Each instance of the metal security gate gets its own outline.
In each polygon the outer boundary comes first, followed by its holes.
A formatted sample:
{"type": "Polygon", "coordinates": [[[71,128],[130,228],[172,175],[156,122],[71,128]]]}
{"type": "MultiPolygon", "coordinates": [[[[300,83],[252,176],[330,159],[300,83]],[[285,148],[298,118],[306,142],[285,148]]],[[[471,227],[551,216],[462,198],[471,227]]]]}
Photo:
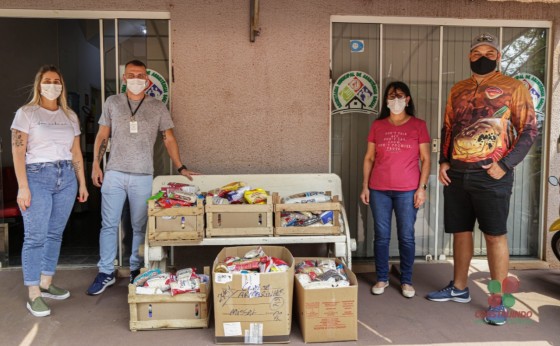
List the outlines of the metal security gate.
{"type": "MultiPolygon", "coordinates": [[[[419,209],[416,226],[416,256],[430,255],[438,258],[452,254],[451,237],[443,232],[443,188],[437,179],[439,151],[438,141],[448,94],[453,84],[472,75],[467,58],[472,37],[481,32],[489,32],[499,37],[502,49],[501,72],[522,80],[532,89],[537,110],[539,133],[535,144],[523,162],[517,166],[508,222],[508,242],[511,256],[540,256],[539,231],[542,220],[541,204],[543,191],[542,169],[543,135],[546,124],[546,86],[548,82],[549,32],[550,22],[532,22],[460,21],[446,20],[399,18],[332,16],[332,84],[349,71],[360,71],[369,75],[377,84],[379,97],[383,96],[384,88],[391,81],[401,80],[409,85],[417,110],[417,117],[426,121],[433,144],[427,202],[419,209]]],[[[376,113],[352,110],[336,111],[333,105],[331,132],[331,171],[341,176],[352,237],[358,241],[354,257],[373,257],[373,220],[368,206],[364,206],[359,199],[362,181],[362,164],[367,144],[367,137],[371,123],[376,117],[376,113]]],[[[486,255],[486,249],[481,232],[475,232],[475,255],[486,255]]],[[[396,225],[394,219],[390,256],[398,256],[396,225]]],[[[382,100],[378,101],[375,110],[379,110],[382,100]]]]}

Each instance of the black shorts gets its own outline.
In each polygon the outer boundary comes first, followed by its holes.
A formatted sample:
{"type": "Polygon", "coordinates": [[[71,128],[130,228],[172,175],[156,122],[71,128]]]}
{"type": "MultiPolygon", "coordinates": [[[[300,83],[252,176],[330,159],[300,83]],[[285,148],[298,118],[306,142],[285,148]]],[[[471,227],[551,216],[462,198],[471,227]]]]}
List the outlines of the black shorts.
{"type": "Polygon", "coordinates": [[[478,221],[480,230],[486,234],[496,236],[507,234],[507,222],[513,183],[513,171],[508,171],[499,181],[491,177],[484,171],[464,173],[448,170],[447,173],[452,182],[444,188],[444,217],[445,233],[454,233],[468,231],[473,231],[476,219],[478,221]]]}

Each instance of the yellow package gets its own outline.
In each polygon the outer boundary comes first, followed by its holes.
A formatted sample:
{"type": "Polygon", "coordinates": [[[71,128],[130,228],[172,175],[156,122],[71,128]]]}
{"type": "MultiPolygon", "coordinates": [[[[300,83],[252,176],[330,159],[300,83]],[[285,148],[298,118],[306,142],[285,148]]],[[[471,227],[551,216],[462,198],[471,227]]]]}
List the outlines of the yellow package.
{"type": "Polygon", "coordinates": [[[246,185],[245,183],[241,182],[232,182],[220,188],[220,192],[228,192],[237,190],[242,187],[246,185]]]}
{"type": "Polygon", "coordinates": [[[244,192],[244,197],[247,203],[252,204],[266,204],[267,196],[268,196],[266,191],[262,189],[258,188],[256,189],[248,190],[244,192]]]}

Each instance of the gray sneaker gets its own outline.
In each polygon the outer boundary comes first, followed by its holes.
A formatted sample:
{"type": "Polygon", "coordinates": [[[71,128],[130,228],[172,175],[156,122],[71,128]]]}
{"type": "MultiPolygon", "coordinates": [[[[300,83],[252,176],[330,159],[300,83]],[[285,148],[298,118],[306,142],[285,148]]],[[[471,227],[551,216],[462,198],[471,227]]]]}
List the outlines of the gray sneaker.
{"type": "Polygon", "coordinates": [[[51,284],[48,289],[43,289],[45,288],[40,287],[41,295],[41,297],[53,299],[58,300],[63,300],[69,297],[70,296],[70,292],[69,291],[55,286],[51,284]]]}
{"type": "Polygon", "coordinates": [[[43,297],[38,297],[33,300],[34,301],[29,300],[27,303],[27,308],[34,316],[39,317],[44,317],[50,315],[51,311],[47,304],[45,302],[42,298],[43,297]]]}

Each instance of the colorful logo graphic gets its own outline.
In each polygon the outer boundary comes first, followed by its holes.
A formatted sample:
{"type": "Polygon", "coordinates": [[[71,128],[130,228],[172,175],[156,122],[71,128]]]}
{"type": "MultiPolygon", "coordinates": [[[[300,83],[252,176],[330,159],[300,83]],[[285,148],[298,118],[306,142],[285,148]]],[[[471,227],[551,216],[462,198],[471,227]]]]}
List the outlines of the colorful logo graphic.
{"type": "Polygon", "coordinates": [[[542,113],[544,112],[545,100],[546,93],[544,85],[537,77],[531,74],[525,73],[521,73],[513,77],[521,81],[522,81],[529,91],[532,97],[534,106],[536,112],[542,113]]]}
{"type": "Polygon", "coordinates": [[[365,73],[360,71],[351,71],[344,74],[338,78],[333,87],[333,101],[335,108],[334,113],[355,112],[370,113],[375,112],[374,107],[376,106],[378,98],[378,87],[372,77],[365,73]]]}
{"type": "Polygon", "coordinates": [[[519,289],[519,280],[514,277],[506,277],[501,284],[498,280],[490,280],[488,284],[488,289],[490,293],[490,297],[488,298],[488,302],[489,306],[493,307],[497,307],[501,304],[507,308],[511,308],[515,303],[515,299],[512,293],[517,293],[519,289]]]}
{"type": "MultiPolygon", "coordinates": [[[[149,85],[145,92],[148,95],[160,100],[167,105],[169,100],[169,90],[168,83],[162,75],[156,71],[147,68],[148,81],[149,85]]],[[[126,85],[123,81],[121,88],[121,93],[126,92],[126,85]]]]}
{"type": "Polygon", "coordinates": [[[499,309],[492,310],[480,310],[476,311],[475,316],[478,321],[482,322],[481,318],[483,319],[489,317],[502,317],[514,323],[526,323],[532,321],[533,314],[532,310],[510,310],[515,304],[516,300],[512,294],[519,292],[519,280],[514,277],[508,277],[501,282],[497,280],[490,280],[487,286],[490,293],[488,300],[488,303],[490,307],[499,309]],[[506,309],[501,310],[499,305],[503,305],[506,309]]]}
{"type": "Polygon", "coordinates": [[[503,90],[497,87],[491,86],[492,87],[488,87],[485,91],[486,95],[489,99],[494,99],[502,95],[503,94],[503,90]]]}

